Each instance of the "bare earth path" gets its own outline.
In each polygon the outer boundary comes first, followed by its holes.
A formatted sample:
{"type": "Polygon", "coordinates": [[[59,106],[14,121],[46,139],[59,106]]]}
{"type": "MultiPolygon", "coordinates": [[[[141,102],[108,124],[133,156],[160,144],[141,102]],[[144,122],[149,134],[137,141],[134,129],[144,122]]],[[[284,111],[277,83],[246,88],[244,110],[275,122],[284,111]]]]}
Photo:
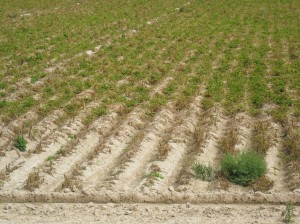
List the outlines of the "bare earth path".
{"type": "MultiPolygon", "coordinates": [[[[129,223],[133,224],[138,223],[204,223],[209,224],[216,223],[228,223],[233,224],[250,223],[261,223],[270,224],[283,223],[281,214],[285,209],[285,205],[267,205],[263,204],[259,205],[233,204],[204,204],[198,205],[188,204],[116,204],[112,203],[104,204],[87,203],[83,204],[63,204],[47,204],[43,203],[35,204],[24,203],[6,204],[0,204],[0,223],[91,223],[129,223]]],[[[295,216],[294,223],[299,223],[300,219],[299,215],[300,211],[300,207],[295,206],[294,214],[295,216]]]]}

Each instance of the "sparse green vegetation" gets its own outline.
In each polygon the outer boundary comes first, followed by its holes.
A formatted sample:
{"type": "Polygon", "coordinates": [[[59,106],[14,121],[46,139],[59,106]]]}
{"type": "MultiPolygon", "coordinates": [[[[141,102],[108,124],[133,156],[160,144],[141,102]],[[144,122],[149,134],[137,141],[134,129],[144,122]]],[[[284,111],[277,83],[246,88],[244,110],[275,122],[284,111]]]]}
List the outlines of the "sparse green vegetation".
{"type": "Polygon", "coordinates": [[[46,161],[52,161],[56,159],[57,159],[57,155],[51,155],[47,157],[46,161]]]}
{"type": "Polygon", "coordinates": [[[286,223],[292,223],[294,220],[294,206],[292,202],[290,202],[286,204],[286,206],[285,211],[282,212],[283,222],[286,223]]]}
{"type": "Polygon", "coordinates": [[[204,165],[200,163],[195,163],[192,167],[193,172],[195,176],[196,177],[201,179],[205,181],[211,181],[213,177],[213,169],[211,165],[204,165]]]}
{"type": "Polygon", "coordinates": [[[148,178],[157,178],[162,179],[165,177],[161,176],[163,175],[156,171],[151,171],[150,173],[145,176],[148,178]]]}

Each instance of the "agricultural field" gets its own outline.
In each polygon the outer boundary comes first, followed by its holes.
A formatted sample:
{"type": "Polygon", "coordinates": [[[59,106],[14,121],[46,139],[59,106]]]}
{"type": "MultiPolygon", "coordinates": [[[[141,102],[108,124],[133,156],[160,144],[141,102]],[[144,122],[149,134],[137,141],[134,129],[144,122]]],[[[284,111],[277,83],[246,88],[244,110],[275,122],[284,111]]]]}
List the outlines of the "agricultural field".
{"type": "Polygon", "coordinates": [[[67,203],[102,202],[124,203],[128,202],[177,203],[300,203],[300,2],[295,0],[232,1],[162,0],[149,1],[135,0],[93,0],[39,1],[39,0],[1,1],[0,14],[0,203],[23,202],[63,202],[67,203]]]}

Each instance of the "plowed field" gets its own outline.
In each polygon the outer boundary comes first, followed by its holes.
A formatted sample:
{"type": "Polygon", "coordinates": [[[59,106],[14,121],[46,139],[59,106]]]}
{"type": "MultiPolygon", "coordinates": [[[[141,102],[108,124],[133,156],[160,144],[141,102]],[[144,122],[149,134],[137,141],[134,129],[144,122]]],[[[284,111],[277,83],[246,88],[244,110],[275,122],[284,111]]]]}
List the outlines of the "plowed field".
{"type": "Polygon", "coordinates": [[[0,202],[105,202],[124,203],[128,202],[183,203],[278,203],[300,203],[300,1],[197,1],[169,0],[143,1],[139,0],[67,1],[31,1],[1,1],[0,13],[0,202]],[[234,155],[245,152],[255,152],[262,157],[266,165],[266,170],[261,177],[243,185],[237,185],[222,168],[222,160],[229,154],[234,155]],[[197,165],[208,167],[212,172],[204,177],[197,173],[197,165]]]}

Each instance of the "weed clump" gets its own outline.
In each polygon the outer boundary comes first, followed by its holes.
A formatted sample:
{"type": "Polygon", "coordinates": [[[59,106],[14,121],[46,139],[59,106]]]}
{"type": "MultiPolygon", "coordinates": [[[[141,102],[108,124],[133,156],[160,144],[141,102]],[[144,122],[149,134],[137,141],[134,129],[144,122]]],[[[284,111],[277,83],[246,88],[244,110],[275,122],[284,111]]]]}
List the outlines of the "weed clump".
{"type": "Polygon", "coordinates": [[[25,138],[22,136],[20,135],[19,134],[15,140],[15,146],[19,151],[24,152],[26,150],[27,142],[25,138]]]}
{"type": "Polygon", "coordinates": [[[263,155],[253,151],[247,151],[236,154],[226,153],[221,163],[221,170],[224,175],[232,182],[243,186],[247,186],[252,183],[253,183],[260,177],[265,174],[267,169],[267,165],[264,159],[263,155]]]}
{"type": "Polygon", "coordinates": [[[193,172],[196,177],[201,179],[205,181],[211,181],[213,176],[213,169],[211,165],[204,165],[200,163],[196,162],[192,167],[193,172]]]}

